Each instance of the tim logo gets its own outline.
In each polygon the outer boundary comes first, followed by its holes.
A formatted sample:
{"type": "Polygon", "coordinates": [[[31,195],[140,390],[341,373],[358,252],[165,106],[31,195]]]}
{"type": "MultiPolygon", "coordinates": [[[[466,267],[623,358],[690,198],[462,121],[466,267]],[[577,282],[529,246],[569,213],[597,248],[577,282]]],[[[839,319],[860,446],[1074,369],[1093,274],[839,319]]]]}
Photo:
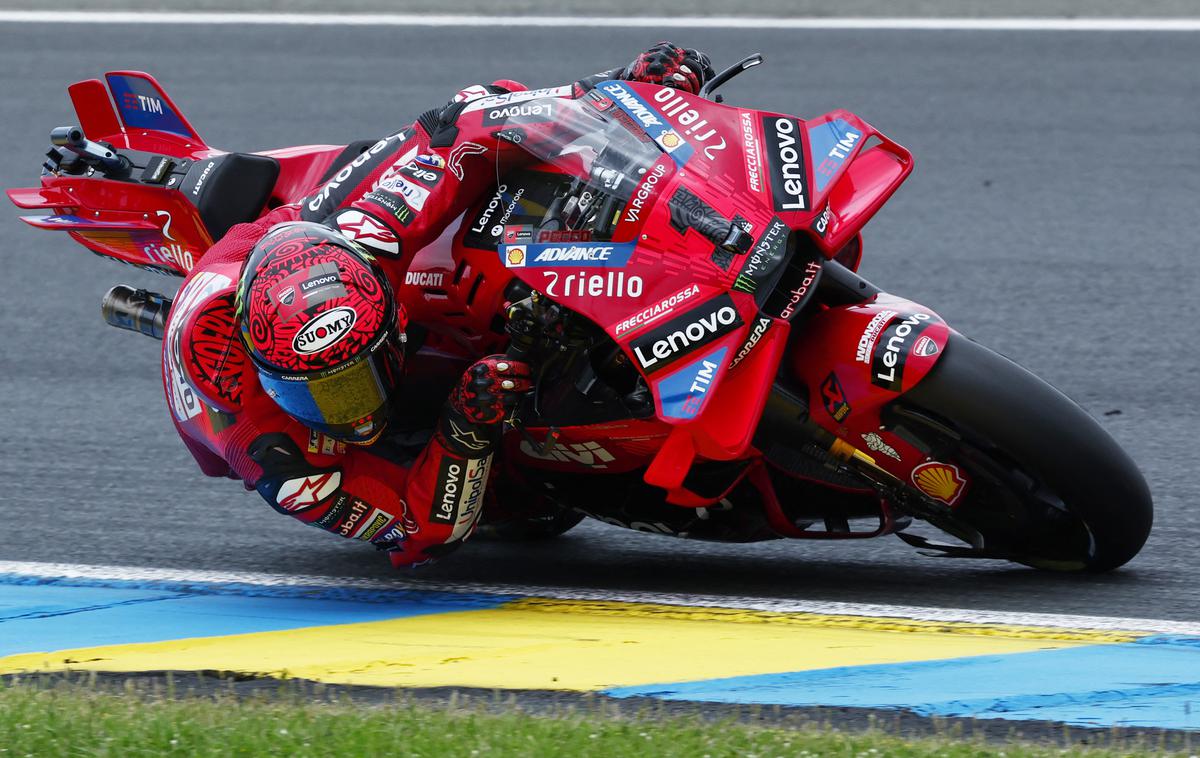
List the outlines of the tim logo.
{"type": "Polygon", "coordinates": [[[130,93],[125,93],[123,97],[123,107],[127,110],[139,110],[147,113],[160,114],[164,114],[163,104],[158,98],[130,93]]]}

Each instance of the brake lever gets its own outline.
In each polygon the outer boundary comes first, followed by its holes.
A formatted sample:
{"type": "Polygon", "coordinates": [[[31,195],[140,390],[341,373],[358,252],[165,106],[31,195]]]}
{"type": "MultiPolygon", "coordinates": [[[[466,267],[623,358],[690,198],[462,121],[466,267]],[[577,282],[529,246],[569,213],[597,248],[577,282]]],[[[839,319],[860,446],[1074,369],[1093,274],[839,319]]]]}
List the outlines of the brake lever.
{"type": "Polygon", "coordinates": [[[711,99],[710,94],[736,76],[764,62],[763,56],[759,53],[755,53],[717,74],[702,87],[698,95],[703,98],[711,99]]]}

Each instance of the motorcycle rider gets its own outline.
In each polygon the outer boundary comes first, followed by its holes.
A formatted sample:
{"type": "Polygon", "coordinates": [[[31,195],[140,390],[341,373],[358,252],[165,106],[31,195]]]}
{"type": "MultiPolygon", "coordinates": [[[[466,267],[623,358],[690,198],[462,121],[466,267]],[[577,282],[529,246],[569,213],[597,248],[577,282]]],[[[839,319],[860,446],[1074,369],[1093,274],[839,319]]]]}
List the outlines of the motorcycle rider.
{"type": "MultiPolygon", "coordinates": [[[[178,431],[205,474],[240,479],[279,512],[345,537],[369,542],[387,551],[394,566],[420,564],[449,553],[471,534],[481,511],[491,461],[508,407],[532,386],[528,365],[495,354],[469,367],[443,407],[431,437],[406,435],[390,421],[408,410],[401,390],[407,316],[393,294],[413,256],[494,184],[497,157],[510,147],[485,130],[460,128],[459,117],[472,101],[494,96],[532,97],[520,83],[503,80],[462,90],[448,105],[423,113],[414,124],[379,141],[352,159],[301,203],[275,209],[255,223],[236,225],[198,261],[173,303],[164,344],[164,382],[178,431]]],[[[601,80],[619,78],[665,85],[696,93],[713,73],[705,55],[663,41],[626,66],[591,76],[570,86],[537,91],[537,96],[580,97],[601,80]]]]}

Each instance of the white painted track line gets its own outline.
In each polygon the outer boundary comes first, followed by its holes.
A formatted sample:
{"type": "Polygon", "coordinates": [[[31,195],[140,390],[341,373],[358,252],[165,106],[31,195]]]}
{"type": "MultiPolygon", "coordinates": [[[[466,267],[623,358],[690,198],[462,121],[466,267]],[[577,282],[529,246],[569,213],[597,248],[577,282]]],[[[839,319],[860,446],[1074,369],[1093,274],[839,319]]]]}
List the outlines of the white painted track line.
{"type": "Polygon", "coordinates": [[[293,25],[397,27],[594,27],[678,29],[685,28],[792,30],[928,30],[983,31],[1200,32],[1200,18],[802,18],[690,16],[670,17],[471,15],[392,14],[303,14],[297,13],[92,11],[70,10],[48,11],[9,11],[0,11],[0,23],[109,24],[150,24],[293,25]]]}
{"type": "Polygon", "coordinates": [[[0,585],[8,578],[180,583],[223,585],[240,584],[268,587],[307,587],[351,590],[448,592],[541,597],[564,600],[616,601],[784,612],[871,617],[900,618],[924,621],[1134,631],[1191,636],[1200,636],[1200,623],[1150,619],[921,607],[772,598],[701,595],[480,583],[417,581],[400,577],[384,580],[239,572],[225,572],[116,566],[97,566],[32,562],[0,561],[0,585]]]}

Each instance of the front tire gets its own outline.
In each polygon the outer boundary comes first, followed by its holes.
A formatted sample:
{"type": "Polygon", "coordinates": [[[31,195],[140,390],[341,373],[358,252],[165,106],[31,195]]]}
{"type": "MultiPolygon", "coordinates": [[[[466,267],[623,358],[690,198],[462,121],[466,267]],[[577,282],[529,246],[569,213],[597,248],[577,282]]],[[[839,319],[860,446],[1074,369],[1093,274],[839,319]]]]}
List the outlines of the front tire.
{"type": "Polygon", "coordinates": [[[950,517],[949,527],[963,526],[983,537],[986,549],[1031,566],[1054,570],[1108,571],[1126,563],[1138,553],[1148,537],[1153,519],[1152,499],[1146,481],[1132,460],[1093,418],[1062,393],[1008,359],[960,335],[953,333],[940,360],[921,383],[893,403],[884,423],[900,426],[931,448],[931,455],[959,464],[971,477],[971,486],[950,517]]]}

